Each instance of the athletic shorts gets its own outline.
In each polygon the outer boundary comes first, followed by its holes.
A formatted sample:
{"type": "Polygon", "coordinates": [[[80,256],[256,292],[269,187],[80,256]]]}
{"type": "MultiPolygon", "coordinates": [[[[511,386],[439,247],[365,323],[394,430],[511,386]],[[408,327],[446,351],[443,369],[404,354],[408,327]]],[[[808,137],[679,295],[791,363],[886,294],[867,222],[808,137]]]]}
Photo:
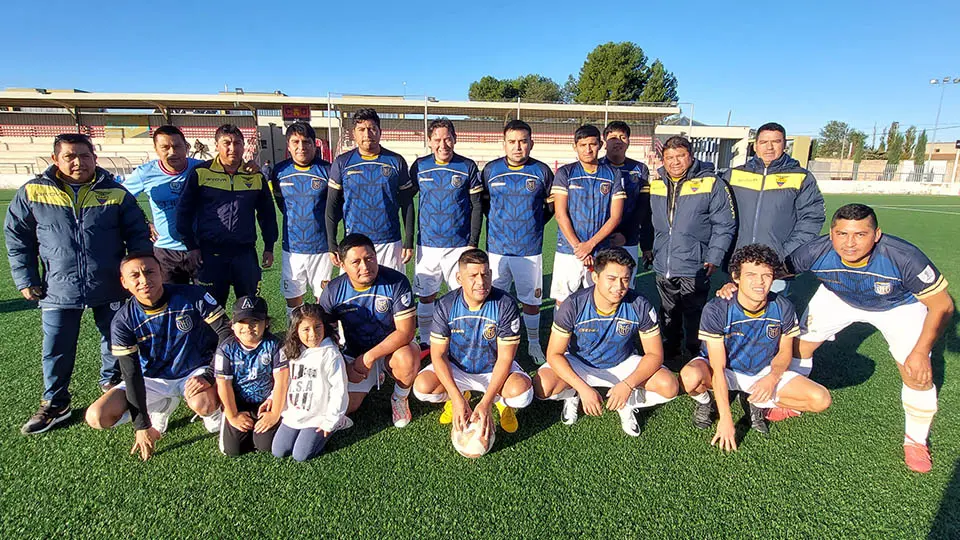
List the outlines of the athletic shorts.
{"type": "MultiPolygon", "coordinates": [[[[764,377],[771,373],[773,367],[767,366],[755,375],[751,375],[726,368],[724,370],[725,378],[730,391],[748,392],[751,387],[764,377]]],[[[753,403],[753,405],[759,408],[773,408],[778,406],[774,403],[778,400],[779,392],[791,381],[796,377],[801,375],[795,371],[787,370],[781,377],[774,391],[772,399],[761,403],[753,403]]],[[[709,359],[702,357],[696,357],[690,361],[699,360],[706,362],[709,366],[709,359]]]]}
{"type": "Polygon", "coordinates": [[[414,281],[414,293],[420,297],[430,296],[439,292],[443,281],[447,283],[449,290],[454,290],[460,287],[456,280],[459,257],[470,247],[445,248],[417,246],[414,281]]]}
{"type": "Polygon", "coordinates": [[[395,242],[380,244],[374,244],[378,265],[388,267],[405,274],[402,261],[402,245],[400,240],[395,242]]]}
{"type": "MultiPolygon", "coordinates": [[[[210,372],[210,368],[206,367],[200,367],[195,369],[187,376],[177,379],[167,379],[144,377],[146,393],[146,399],[148,410],[151,408],[151,404],[161,400],[173,397],[179,398],[184,395],[185,385],[190,378],[203,375],[210,372]]],[[[115,388],[122,390],[126,390],[126,382],[121,382],[115,388]]]]}
{"type": "Polygon", "coordinates": [[[526,256],[507,256],[490,253],[489,258],[492,272],[493,286],[506,291],[510,290],[511,282],[515,285],[518,301],[528,305],[540,305],[542,301],[542,292],[543,272],[542,255],[526,256]]]}
{"type": "MultiPolygon", "coordinates": [[[[642,359],[641,355],[632,355],[618,365],[608,368],[598,368],[589,365],[568,353],[564,355],[573,370],[588,386],[600,388],[611,388],[631,375],[637,368],[642,359]]],[[[631,394],[626,405],[633,407],[638,406],[646,401],[646,391],[642,386],[636,388],[631,394]]],[[[549,369],[549,364],[542,365],[537,371],[549,369]]],[[[667,369],[662,367],[659,369],[667,369]]]]}
{"type": "Polygon", "coordinates": [[[592,286],[594,282],[590,270],[573,254],[555,253],[550,296],[559,302],[565,301],[569,295],[580,289],[592,286]]]}
{"type": "MultiPolygon", "coordinates": [[[[460,391],[472,391],[485,393],[490,384],[493,374],[492,372],[475,374],[468,373],[459,369],[454,363],[448,362],[455,383],[460,391]]],[[[510,374],[519,373],[529,381],[529,376],[524,372],[516,361],[511,363],[510,374]]],[[[430,372],[435,372],[434,365],[430,365],[422,369],[419,373],[430,372]]]]}
{"type": "Polygon", "coordinates": [[[899,364],[903,364],[919,340],[927,310],[926,306],[920,302],[903,305],[884,311],[867,311],[851,306],[821,284],[810,301],[801,320],[801,340],[811,342],[833,341],[835,335],[853,323],[860,322],[870,324],[880,331],[886,340],[891,354],[899,364]]]}
{"type": "MultiPolygon", "coordinates": [[[[376,387],[378,389],[384,383],[386,374],[389,373],[389,368],[383,357],[377,359],[364,380],[358,383],[348,381],[347,389],[348,393],[368,393],[376,387]]],[[[344,354],[344,359],[347,364],[352,364],[356,359],[344,354]]],[[[415,345],[417,341],[413,341],[410,345],[415,345]]]]}
{"type": "Polygon", "coordinates": [[[319,297],[323,288],[332,276],[333,265],[328,253],[314,254],[302,254],[283,251],[281,265],[281,290],[284,297],[288,299],[303,296],[307,291],[307,285],[311,288],[314,296],[319,297]]]}

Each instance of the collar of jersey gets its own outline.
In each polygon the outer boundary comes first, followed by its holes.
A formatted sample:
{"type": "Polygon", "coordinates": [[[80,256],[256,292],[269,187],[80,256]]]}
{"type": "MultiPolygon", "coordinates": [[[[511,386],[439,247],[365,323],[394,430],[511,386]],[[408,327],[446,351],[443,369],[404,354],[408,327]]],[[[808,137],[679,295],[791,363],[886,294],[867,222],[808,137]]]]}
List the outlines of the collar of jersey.
{"type": "Polygon", "coordinates": [[[375,160],[379,158],[380,154],[368,155],[364,154],[358,149],[357,151],[359,156],[364,160],[369,161],[375,160]]]}
{"type": "Polygon", "coordinates": [[[840,257],[841,262],[845,267],[852,268],[861,268],[865,267],[869,264],[870,260],[870,255],[868,255],[863,262],[859,263],[852,264],[845,261],[840,257]]]}
{"type": "Polygon", "coordinates": [[[736,298],[737,305],[741,308],[745,315],[751,318],[758,318],[764,315],[766,311],[767,306],[769,305],[769,300],[759,311],[751,311],[746,308],[736,298]]]}
{"type": "Polygon", "coordinates": [[[310,170],[311,169],[311,165],[303,166],[299,165],[294,162],[293,161],[294,168],[298,171],[305,172],[310,170]]]}
{"type": "MultiPolygon", "coordinates": [[[[164,166],[163,162],[158,159],[157,161],[158,167],[161,171],[163,173],[169,176],[176,176],[180,175],[183,171],[173,171],[169,170],[164,166]]],[[[189,167],[189,163],[187,167],[189,167]]]]}

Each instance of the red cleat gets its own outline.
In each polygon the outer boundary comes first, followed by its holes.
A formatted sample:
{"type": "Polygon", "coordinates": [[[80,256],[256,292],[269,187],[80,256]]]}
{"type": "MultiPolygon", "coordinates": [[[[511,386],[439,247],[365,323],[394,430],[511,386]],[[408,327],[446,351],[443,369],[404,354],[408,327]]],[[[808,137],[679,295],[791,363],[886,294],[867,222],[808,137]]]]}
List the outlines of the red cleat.
{"type": "Polygon", "coordinates": [[[932,466],[932,462],[929,450],[927,446],[910,440],[904,444],[904,459],[905,463],[909,469],[915,472],[922,473],[930,472],[932,466]]]}
{"type": "Polygon", "coordinates": [[[778,407],[765,409],[765,420],[772,422],[777,422],[785,420],[789,418],[797,417],[802,414],[799,412],[788,408],[778,407]]]}

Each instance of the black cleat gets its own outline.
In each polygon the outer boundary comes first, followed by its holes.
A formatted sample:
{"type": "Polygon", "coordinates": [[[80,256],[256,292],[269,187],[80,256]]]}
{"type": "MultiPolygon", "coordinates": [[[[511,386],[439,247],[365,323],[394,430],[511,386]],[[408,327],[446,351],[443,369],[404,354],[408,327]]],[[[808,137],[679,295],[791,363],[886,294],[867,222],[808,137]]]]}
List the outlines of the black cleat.
{"type": "Polygon", "coordinates": [[[716,414],[716,405],[714,399],[708,393],[709,401],[705,404],[695,401],[695,408],[693,414],[693,423],[696,428],[701,429],[709,429],[713,424],[714,418],[716,414]]]}
{"type": "Polygon", "coordinates": [[[106,393],[119,384],[122,380],[122,376],[118,373],[112,376],[108,381],[102,382],[99,385],[101,392],[105,394],[106,393]]]}
{"type": "Polygon", "coordinates": [[[42,433],[47,431],[57,424],[68,419],[71,415],[72,411],[69,405],[63,406],[53,406],[46,402],[41,402],[41,406],[38,410],[21,428],[21,434],[26,435],[37,434],[42,433]]]}
{"type": "Polygon", "coordinates": [[[747,394],[741,394],[741,404],[746,411],[748,412],[750,420],[751,428],[765,435],[769,433],[769,428],[764,413],[764,409],[757,407],[748,401],[748,398],[747,394]]]}

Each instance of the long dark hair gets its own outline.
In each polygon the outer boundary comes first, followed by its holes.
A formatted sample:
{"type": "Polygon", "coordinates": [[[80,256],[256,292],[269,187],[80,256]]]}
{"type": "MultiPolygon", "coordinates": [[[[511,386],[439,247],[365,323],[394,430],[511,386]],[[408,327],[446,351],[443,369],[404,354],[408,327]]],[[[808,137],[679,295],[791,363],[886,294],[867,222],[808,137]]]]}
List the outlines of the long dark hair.
{"type": "Polygon", "coordinates": [[[331,338],[335,343],[338,342],[338,334],[336,325],[331,316],[322,310],[318,304],[306,303],[293,310],[291,321],[283,346],[283,351],[288,361],[294,360],[300,356],[301,348],[304,346],[299,337],[298,330],[299,326],[304,319],[311,319],[321,321],[324,333],[324,338],[331,338]]]}

